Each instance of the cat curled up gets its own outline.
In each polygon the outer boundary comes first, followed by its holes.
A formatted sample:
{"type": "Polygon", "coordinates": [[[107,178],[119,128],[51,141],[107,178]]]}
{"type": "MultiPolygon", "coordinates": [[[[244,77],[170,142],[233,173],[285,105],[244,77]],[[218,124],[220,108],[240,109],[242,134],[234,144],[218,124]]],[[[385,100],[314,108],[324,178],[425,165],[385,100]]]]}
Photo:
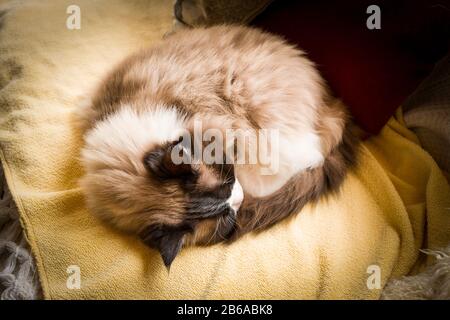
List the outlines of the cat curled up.
{"type": "Polygon", "coordinates": [[[182,247],[188,245],[204,245],[233,240],[248,232],[263,230],[296,213],[307,203],[338,190],[349,168],[354,165],[357,143],[348,114],[342,103],[331,95],[319,73],[303,52],[277,36],[252,28],[237,26],[218,26],[209,28],[181,30],[155,45],[129,57],[113,70],[100,85],[89,104],[79,111],[84,137],[81,158],[85,171],[81,184],[88,205],[93,214],[121,230],[138,235],[146,244],[160,252],[165,264],[168,268],[182,247]],[[266,150],[276,151],[277,167],[267,173],[267,164],[258,158],[255,162],[237,162],[235,157],[251,158],[250,152],[261,148],[257,134],[265,130],[275,130],[277,139],[268,140],[266,150]],[[224,149],[211,153],[216,161],[210,163],[195,155],[196,148],[208,146],[208,131],[224,135],[224,149]],[[200,122],[204,140],[195,139],[196,127],[200,122]],[[244,148],[237,148],[237,141],[243,141],[244,148]],[[175,161],[174,155],[179,155],[184,161],[175,161]],[[230,136],[225,133],[231,130],[236,133],[230,136]]]}

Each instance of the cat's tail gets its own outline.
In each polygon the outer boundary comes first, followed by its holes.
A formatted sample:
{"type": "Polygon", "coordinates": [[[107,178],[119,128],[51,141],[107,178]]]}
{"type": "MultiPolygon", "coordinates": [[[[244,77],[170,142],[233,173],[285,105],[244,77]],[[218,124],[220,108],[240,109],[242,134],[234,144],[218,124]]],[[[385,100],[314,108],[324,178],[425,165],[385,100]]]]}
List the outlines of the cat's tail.
{"type": "Polygon", "coordinates": [[[305,170],[295,175],[280,189],[276,192],[268,196],[261,198],[246,197],[238,213],[237,218],[236,231],[231,240],[235,239],[241,235],[251,231],[261,231],[290,216],[299,212],[303,206],[309,202],[314,202],[323,196],[337,193],[349,169],[355,165],[357,161],[357,152],[359,143],[359,139],[357,138],[356,129],[346,116],[342,128],[342,132],[337,143],[330,147],[328,154],[321,166],[305,170]]]}

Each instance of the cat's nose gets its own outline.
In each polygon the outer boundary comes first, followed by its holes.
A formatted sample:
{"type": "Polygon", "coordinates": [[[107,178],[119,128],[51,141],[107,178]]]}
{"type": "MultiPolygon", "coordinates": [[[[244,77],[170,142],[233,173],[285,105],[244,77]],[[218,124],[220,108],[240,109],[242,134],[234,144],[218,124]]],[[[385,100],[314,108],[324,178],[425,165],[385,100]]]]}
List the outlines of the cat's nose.
{"type": "Polygon", "coordinates": [[[242,187],[237,178],[236,177],[233,187],[231,194],[231,195],[227,201],[227,202],[233,210],[237,213],[243,201],[244,197],[244,195],[242,187]]]}

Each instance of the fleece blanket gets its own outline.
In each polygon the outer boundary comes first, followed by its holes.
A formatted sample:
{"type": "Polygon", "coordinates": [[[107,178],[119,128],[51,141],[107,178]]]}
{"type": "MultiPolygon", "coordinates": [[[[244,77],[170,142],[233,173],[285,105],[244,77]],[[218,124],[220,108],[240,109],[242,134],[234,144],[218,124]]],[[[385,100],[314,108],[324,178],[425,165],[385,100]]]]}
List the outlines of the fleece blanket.
{"type": "Polygon", "coordinates": [[[160,40],[171,27],[171,4],[165,1],[134,0],[130,1],[105,0],[76,2],[82,19],[78,30],[76,21],[67,21],[74,13],[71,0],[30,0],[26,1],[0,1],[2,16],[0,39],[0,157],[11,192],[18,207],[25,233],[34,254],[45,299],[111,299],[116,298],[175,299],[179,298],[290,299],[378,299],[386,280],[419,271],[429,262],[419,249],[444,247],[450,241],[450,187],[435,162],[420,146],[414,134],[405,127],[400,110],[378,136],[366,141],[362,147],[359,165],[348,177],[339,195],[306,207],[296,216],[260,234],[250,234],[231,245],[184,249],[176,259],[168,274],[157,252],[146,247],[137,238],[117,232],[93,218],[86,209],[78,183],[82,170],[77,159],[81,143],[80,134],[71,124],[74,112],[97,83],[117,62],[134,50],[160,40]]]}
{"type": "Polygon", "coordinates": [[[450,180],[450,80],[450,54],[437,64],[432,73],[407,100],[404,105],[404,119],[407,126],[415,132],[424,148],[430,153],[450,180]]]}

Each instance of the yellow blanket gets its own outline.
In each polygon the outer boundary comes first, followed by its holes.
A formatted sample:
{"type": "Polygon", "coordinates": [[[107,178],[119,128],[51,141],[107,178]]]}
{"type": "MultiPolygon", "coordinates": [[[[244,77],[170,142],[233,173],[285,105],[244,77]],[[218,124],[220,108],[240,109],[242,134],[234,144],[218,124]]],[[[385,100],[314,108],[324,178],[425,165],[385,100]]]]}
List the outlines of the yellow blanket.
{"type": "Polygon", "coordinates": [[[186,298],[323,298],[352,298],[377,299],[383,286],[389,278],[402,276],[424,264],[418,248],[433,248],[447,245],[450,240],[450,188],[433,160],[418,144],[413,134],[404,127],[400,111],[379,135],[364,143],[359,167],[347,178],[340,196],[306,208],[297,216],[259,235],[250,235],[229,246],[219,245],[207,248],[190,248],[182,251],[168,274],[157,252],[149,249],[136,239],[113,230],[93,218],[86,209],[77,182],[82,173],[77,158],[81,140],[69,122],[81,99],[117,61],[138,48],[150,44],[171,28],[171,1],[76,0],[81,12],[81,29],[66,28],[67,8],[73,2],[62,0],[32,0],[21,2],[0,1],[0,11],[8,8],[2,19],[0,33],[0,134],[1,160],[37,263],[45,299],[77,298],[150,298],[163,299],[186,298]]]}

